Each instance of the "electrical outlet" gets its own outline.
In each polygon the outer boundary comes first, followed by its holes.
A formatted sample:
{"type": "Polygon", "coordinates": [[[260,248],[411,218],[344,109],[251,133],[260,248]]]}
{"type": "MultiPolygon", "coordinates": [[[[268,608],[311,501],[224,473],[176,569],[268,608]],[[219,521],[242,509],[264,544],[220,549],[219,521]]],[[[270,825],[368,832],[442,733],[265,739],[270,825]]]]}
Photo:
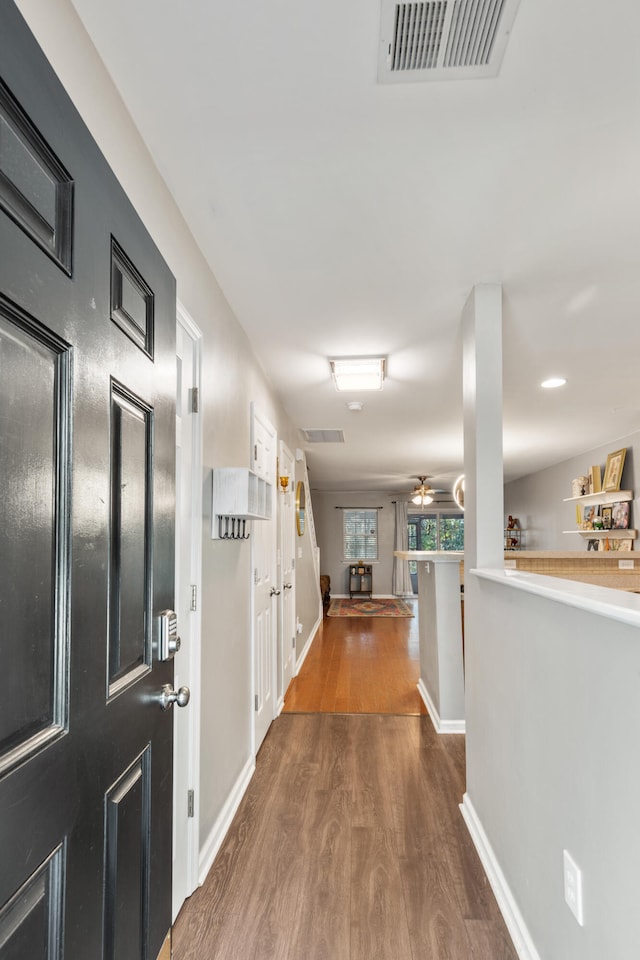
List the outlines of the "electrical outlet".
{"type": "Polygon", "coordinates": [[[627,569],[634,570],[634,560],[619,560],[618,565],[619,569],[627,569]]]}
{"type": "Polygon", "coordinates": [[[583,912],[583,903],[582,872],[566,849],[563,852],[564,876],[564,889],[565,899],[569,907],[576,918],[577,922],[582,926],[584,925],[583,912]]]}

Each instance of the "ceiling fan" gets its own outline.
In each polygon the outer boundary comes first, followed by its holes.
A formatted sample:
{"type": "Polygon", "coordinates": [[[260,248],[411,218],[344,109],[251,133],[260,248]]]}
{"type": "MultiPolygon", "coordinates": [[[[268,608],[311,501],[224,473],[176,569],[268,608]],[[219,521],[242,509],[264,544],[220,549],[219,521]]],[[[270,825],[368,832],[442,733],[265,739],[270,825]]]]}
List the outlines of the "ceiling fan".
{"type": "Polygon", "coordinates": [[[427,476],[419,476],[417,478],[419,482],[415,487],[411,493],[411,501],[418,506],[424,506],[433,502],[436,491],[427,484],[426,485],[427,476]]]}

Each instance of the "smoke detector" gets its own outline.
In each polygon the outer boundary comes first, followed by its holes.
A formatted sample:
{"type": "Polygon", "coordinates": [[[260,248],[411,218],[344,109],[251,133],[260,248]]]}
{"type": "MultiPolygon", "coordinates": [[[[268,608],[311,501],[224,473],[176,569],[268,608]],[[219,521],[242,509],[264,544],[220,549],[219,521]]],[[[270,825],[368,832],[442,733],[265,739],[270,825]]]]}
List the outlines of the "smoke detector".
{"type": "Polygon", "coordinates": [[[428,0],[424,2],[399,3],[394,0],[381,0],[381,28],[378,67],[378,82],[384,84],[496,77],[499,72],[507,42],[520,0],[428,0]]]}

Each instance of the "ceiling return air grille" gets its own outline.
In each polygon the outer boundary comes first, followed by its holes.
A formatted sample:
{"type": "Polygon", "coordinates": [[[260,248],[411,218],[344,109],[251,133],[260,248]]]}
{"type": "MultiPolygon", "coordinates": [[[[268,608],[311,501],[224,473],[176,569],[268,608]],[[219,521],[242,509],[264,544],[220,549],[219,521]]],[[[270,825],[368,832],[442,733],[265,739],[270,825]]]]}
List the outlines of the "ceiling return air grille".
{"type": "Polygon", "coordinates": [[[515,17],[519,0],[432,0],[415,3],[398,3],[391,0],[382,0],[380,51],[378,69],[379,83],[418,82],[494,77],[498,74],[509,34],[515,17]]]}
{"type": "Polygon", "coordinates": [[[303,433],[307,442],[314,443],[344,443],[344,432],[340,429],[303,429],[303,433]]]}

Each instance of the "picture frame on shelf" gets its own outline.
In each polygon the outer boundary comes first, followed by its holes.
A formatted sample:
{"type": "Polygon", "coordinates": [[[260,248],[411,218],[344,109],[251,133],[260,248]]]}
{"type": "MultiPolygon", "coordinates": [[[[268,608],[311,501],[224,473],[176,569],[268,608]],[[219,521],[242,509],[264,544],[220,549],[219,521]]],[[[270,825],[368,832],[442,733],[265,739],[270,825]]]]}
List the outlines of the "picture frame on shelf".
{"type": "Polygon", "coordinates": [[[590,504],[584,506],[582,510],[582,529],[589,530],[594,528],[594,520],[600,517],[600,505],[596,504],[590,504]]]}
{"type": "Polygon", "coordinates": [[[613,527],[613,508],[610,504],[609,506],[602,506],[601,511],[602,528],[605,530],[611,530],[613,527]]]}
{"type": "Polygon", "coordinates": [[[631,552],[633,549],[633,539],[619,539],[617,542],[619,552],[631,552]]]}
{"type": "Polygon", "coordinates": [[[611,506],[612,514],[612,529],[628,529],[630,525],[630,517],[629,502],[624,501],[622,502],[616,502],[611,506]]]}
{"type": "Polygon", "coordinates": [[[602,485],[603,491],[616,491],[620,489],[622,475],[626,453],[626,447],[622,449],[608,454],[605,469],[602,485]]]}
{"type": "Polygon", "coordinates": [[[591,466],[589,470],[589,493],[597,493],[602,491],[602,478],[600,466],[591,466]]]}

